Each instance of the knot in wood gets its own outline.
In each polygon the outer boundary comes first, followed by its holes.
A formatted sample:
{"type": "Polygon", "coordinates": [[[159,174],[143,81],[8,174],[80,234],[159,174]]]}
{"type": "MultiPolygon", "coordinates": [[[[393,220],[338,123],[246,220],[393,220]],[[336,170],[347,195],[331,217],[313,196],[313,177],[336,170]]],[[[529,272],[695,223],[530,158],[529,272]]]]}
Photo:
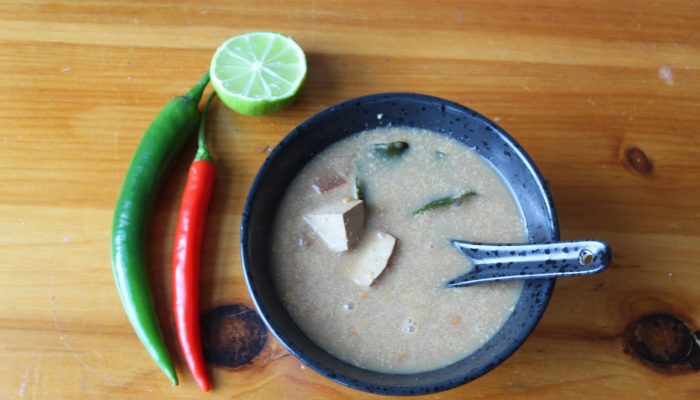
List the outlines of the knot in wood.
{"type": "Polygon", "coordinates": [[[672,315],[666,314],[652,314],[644,317],[635,322],[628,328],[626,340],[626,351],[639,359],[646,364],[669,373],[677,373],[686,372],[692,369],[697,371],[700,366],[700,349],[698,345],[698,340],[686,323],[672,315]]]}
{"type": "Polygon", "coordinates": [[[653,165],[646,153],[637,147],[629,147],[625,149],[623,162],[625,166],[634,171],[643,175],[647,175],[651,173],[653,169],[653,165]]]}
{"type": "Polygon", "coordinates": [[[255,311],[241,304],[220,306],[202,317],[202,337],[204,356],[208,362],[224,367],[233,368],[250,363],[259,354],[266,344],[267,330],[261,319],[255,311]]]}

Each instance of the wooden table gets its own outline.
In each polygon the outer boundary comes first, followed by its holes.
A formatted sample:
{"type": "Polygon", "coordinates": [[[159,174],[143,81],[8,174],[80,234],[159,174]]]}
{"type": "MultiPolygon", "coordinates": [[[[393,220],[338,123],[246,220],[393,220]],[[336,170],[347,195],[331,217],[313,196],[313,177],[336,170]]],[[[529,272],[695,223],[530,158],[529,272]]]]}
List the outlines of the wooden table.
{"type": "MultiPolygon", "coordinates": [[[[217,105],[211,115],[210,142],[219,167],[204,249],[203,310],[227,304],[252,305],[241,275],[238,240],[240,213],[249,186],[268,149],[305,118],[330,105],[355,96],[384,91],[423,92],[461,102],[498,122],[528,150],[550,183],[565,239],[593,237],[609,241],[616,254],[611,268],[601,275],[560,281],[545,316],[527,342],[508,361],[482,379],[433,398],[629,398],[700,399],[697,353],[686,358],[692,338],[687,334],[700,328],[700,1],[455,1],[451,2],[313,1],[75,1],[1,1],[0,19],[0,398],[191,398],[200,394],[180,355],[175,356],[181,384],[172,388],[137,340],[123,312],[112,278],[109,239],[113,208],[128,162],[148,123],[167,100],[191,87],[208,67],[214,49],[228,37],[251,30],[274,30],[290,35],[307,51],[310,75],[298,100],[284,111],[266,117],[247,117],[217,105]],[[664,314],[656,322],[642,319],[651,314],[664,314]]],[[[314,399],[374,397],[337,385],[304,367],[270,336],[264,351],[250,364],[236,369],[210,368],[216,389],[207,398],[314,399]]],[[[170,349],[177,349],[169,303],[169,254],[179,198],[194,144],[189,146],[171,171],[156,202],[149,239],[151,279],[170,349]]]]}

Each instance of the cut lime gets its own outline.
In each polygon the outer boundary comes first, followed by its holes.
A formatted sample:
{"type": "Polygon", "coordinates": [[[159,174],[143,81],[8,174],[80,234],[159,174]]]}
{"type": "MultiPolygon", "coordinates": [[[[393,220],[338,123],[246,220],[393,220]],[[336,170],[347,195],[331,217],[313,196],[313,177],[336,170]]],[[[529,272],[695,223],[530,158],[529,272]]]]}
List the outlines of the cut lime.
{"type": "Polygon", "coordinates": [[[307,71],[305,54],[301,48],[289,37],[273,32],[252,32],[230,38],[219,47],[213,56],[210,69],[211,83],[222,101],[230,108],[242,114],[255,115],[266,114],[280,110],[290,103],[298,92],[304,81],[307,71]]]}

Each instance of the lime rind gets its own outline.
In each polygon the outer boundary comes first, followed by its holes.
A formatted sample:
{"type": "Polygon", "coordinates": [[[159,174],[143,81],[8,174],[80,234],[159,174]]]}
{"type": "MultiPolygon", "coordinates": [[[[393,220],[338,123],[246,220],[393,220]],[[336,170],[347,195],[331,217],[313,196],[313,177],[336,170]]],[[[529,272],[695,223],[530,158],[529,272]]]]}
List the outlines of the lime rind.
{"type": "Polygon", "coordinates": [[[221,45],[213,55],[210,71],[212,84],[223,102],[239,113],[258,115],[276,111],[287,105],[298,92],[305,79],[306,73],[306,60],[303,50],[290,38],[274,32],[254,32],[231,38],[221,45]]]}

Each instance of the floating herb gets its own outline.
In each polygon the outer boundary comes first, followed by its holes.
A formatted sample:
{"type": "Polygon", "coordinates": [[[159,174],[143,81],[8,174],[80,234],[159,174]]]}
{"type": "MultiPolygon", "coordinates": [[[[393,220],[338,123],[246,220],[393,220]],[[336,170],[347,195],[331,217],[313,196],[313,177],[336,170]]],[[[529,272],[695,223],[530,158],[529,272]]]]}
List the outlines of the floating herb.
{"type": "Polygon", "coordinates": [[[380,143],[372,145],[372,148],[374,152],[384,157],[389,158],[395,158],[402,155],[409,147],[409,143],[402,141],[397,141],[389,143],[380,143]]]}
{"type": "Polygon", "coordinates": [[[355,183],[353,196],[358,200],[364,200],[364,187],[359,177],[355,177],[355,183]]]}
{"type": "Polygon", "coordinates": [[[441,198],[430,202],[414,212],[413,214],[416,215],[432,210],[456,204],[467,198],[477,194],[476,192],[472,191],[467,192],[463,191],[463,192],[453,196],[441,198]]]}
{"type": "Polygon", "coordinates": [[[436,151],[435,153],[437,158],[443,160],[441,159],[445,159],[447,156],[446,154],[440,151],[436,151]]]}

